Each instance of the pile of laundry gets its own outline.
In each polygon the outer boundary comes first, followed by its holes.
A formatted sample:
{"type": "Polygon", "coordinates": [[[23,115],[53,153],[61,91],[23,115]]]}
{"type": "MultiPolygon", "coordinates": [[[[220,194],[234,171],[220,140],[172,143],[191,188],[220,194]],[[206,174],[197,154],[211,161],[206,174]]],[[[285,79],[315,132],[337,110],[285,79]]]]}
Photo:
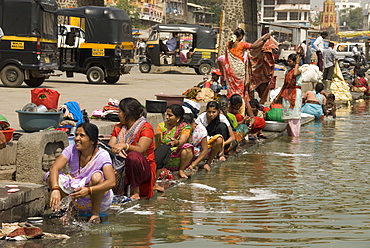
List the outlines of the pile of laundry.
{"type": "Polygon", "coordinates": [[[67,235],[62,234],[58,234],[44,233],[41,228],[35,226],[27,222],[21,222],[17,223],[2,223],[2,227],[0,230],[0,239],[3,240],[14,241],[27,240],[39,238],[45,238],[62,239],[66,239],[71,238],[67,235]]]}
{"type": "Polygon", "coordinates": [[[111,98],[108,100],[108,104],[101,109],[95,110],[92,113],[91,119],[92,118],[99,118],[103,120],[107,120],[117,122],[119,122],[119,116],[118,118],[119,108],[119,100],[111,98]]]}

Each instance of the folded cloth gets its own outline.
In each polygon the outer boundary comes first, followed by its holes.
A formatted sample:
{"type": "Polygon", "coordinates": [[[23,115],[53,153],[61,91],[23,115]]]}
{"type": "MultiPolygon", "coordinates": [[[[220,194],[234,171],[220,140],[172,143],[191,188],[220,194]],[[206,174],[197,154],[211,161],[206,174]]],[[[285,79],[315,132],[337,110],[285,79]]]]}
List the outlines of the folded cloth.
{"type": "Polygon", "coordinates": [[[111,110],[117,110],[118,112],[119,108],[115,106],[113,106],[107,105],[109,106],[104,106],[103,108],[103,112],[111,110]]]}
{"type": "Polygon", "coordinates": [[[31,239],[39,237],[43,235],[43,231],[38,227],[36,227],[29,223],[19,223],[19,227],[15,230],[7,235],[7,239],[14,240],[24,240],[31,239]]]}
{"type": "Polygon", "coordinates": [[[108,105],[113,106],[118,108],[119,104],[119,100],[111,98],[109,98],[108,105]]]}

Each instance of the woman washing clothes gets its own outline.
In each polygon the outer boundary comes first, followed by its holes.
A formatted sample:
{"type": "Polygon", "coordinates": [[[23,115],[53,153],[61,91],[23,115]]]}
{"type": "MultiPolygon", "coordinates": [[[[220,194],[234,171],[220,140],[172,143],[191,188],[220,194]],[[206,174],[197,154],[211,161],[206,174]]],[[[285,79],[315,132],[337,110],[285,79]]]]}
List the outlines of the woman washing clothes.
{"type": "Polygon", "coordinates": [[[302,107],[301,112],[307,114],[314,115],[316,119],[319,119],[324,117],[324,109],[326,105],[326,97],[321,93],[324,89],[324,85],[321,83],[317,83],[314,90],[306,92],[303,97],[303,101],[304,105],[302,107]]]}
{"type": "Polygon", "coordinates": [[[353,81],[351,89],[351,91],[358,92],[364,92],[364,95],[369,96],[370,96],[370,88],[368,85],[367,79],[365,77],[365,73],[362,71],[357,71],[356,75],[357,75],[353,81]]]}
{"type": "Polygon", "coordinates": [[[235,115],[238,122],[238,126],[236,129],[236,138],[240,143],[245,138],[247,134],[253,134],[257,133],[262,130],[265,125],[265,122],[263,118],[255,117],[252,106],[249,101],[244,106],[244,102],[241,96],[237,94],[233,94],[230,99],[230,103],[229,112],[235,115]]]}
{"type": "Polygon", "coordinates": [[[206,112],[199,115],[195,122],[197,124],[201,123],[202,125],[206,127],[209,136],[208,141],[208,146],[216,146],[220,145],[224,148],[219,152],[217,152],[217,149],[211,150],[210,158],[211,157],[213,158],[218,155],[220,161],[225,161],[226,159],[224,155],[225,151],[227,153],[230,145],[235,139],[235,137],[231,127],[230,123],[226,117],[226,116],[221,113],[220,107],[218,103],[214,101],[212,101],[207,104],[206,108],[206,112]]]}
{"type": "Polygon", "coordinates": [[[289,136],[299,137],[300,129],[301,110],[302,100],[302,90],[301,92],[302,79],[301,70],[299,66],[300,60],[300,56],[295,54],[289,54],[287,62],[290,69],[285,71],[285,76],[284,83],[281,90],[273,102],[280,97],[282,97],[282,118],[288,123],[287,130],[289,136]]]}
{"type": "Polygon", "coordinates": [[[109,144],[112,148],[112,152],[119,156],[123,157],[125,161],[124,180],[125,189],[129,184],[130,188],[130,198],[134,200],[140,199],[144,197],[148,199],[153,196],[153,189],[155,181],[156,164],[154,158],[154,130],[150,123],[148,123],[145,117],[146,113],[145,109],[138,100],[130,97],[128,97],[121,100],[119,104],[119,115],[120,123],[115,126],[109,144]]]}
{"type": "Polygon", "coordinates": [[[72,203],[75,210],[91,214],[90,223],[100,223],[99,213],[107,210],[111,206],[113,195],[112,189],[115,184],[115,178],[111,160],[108,152],[98,147],[98,128],[93,124],[84,122],[78,126],[74,138],[75,144],[67,146],[51,167],[50,172],[45,175],[45,179],[51,189],[50,204],[51,209],[55,211],[60,209],[60,205],[61,199],[69,195],[73,199],[72,203]],[[66,175],[60,172],[67,164],[68,162],[70,169],[70,174],[66,175]]]}
{"type": "MultiPolygon", "coordinates": [[[[168,162],[164,167],[172,172],[178,171],[179,177],[184,178],[188,178],[184,171],[189,164],[193,156],[193,145],[190,144],[189,141],[191,134],[191,128],[188,124],[183,121],[184,111],[183,107],[177,104],[173,104],[168,106],[166,110],[166,121],[159,123],[156,131],[161,134],[161,143],[170,147],[171,151],[171,156],[168,162]]],[[[158,151],[156,151],[156,156],[165,157],[165,154],[157,154],[158,151]]],[[[157,171],[157,176],[161,172],[157,171]]],[[[166,152],[166,150],[161,150],[161,151],[166,152]]],[[[161,170],[163,168],[157,168],[161,170]]]]}
{"type": "Polygon", "coordinates": [[[225,77],[227,86],[227,97],[230,98],[234,94],[238,94],[245,97],[246,68],[245,61],[244,52],[249,49],[254,49],[262,47],[265,42],[270,38],[270,34],[268,33],[263,36],[252,44],[242,40],[245,34],[243,29],[237,28],[234,32],[231,40],[227,42],[226,47],[224,63],[223,73],[225,77]]]}
{"type": "Polygon", "coordinates": [[[192,130],[192,135],[190,139],[190,143],[194,146],[194,156],[191,164],[188,168],[192,169],[196,168],[198,164],[204,160],[207,156],[209,154],[207,161],[204,165],[204,169],[207,171],[211,171],[211,165],[213,160],[218,153],[222,152],[223,147],[221,142],[213,142],[213,144],[208,145],[208,134],[207,130],[204,125],[200,123],[196,124],[195,122],[194,115],[190,113],[191,114],[184,114],[184,120],[187,124],[191,126],[192,130]]]}

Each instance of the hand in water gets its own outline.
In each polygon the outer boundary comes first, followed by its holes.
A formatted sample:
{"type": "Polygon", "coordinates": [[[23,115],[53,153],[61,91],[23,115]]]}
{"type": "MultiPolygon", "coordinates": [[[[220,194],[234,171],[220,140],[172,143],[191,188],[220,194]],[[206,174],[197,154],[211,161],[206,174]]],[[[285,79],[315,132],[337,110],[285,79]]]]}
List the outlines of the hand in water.
{"type": "Polygon", "coordinates": [[[50,206],[53,211],[59,211],[60,209],[61,193],[59,190],[53,190],[51,193],[50,202],[50,206]]]}

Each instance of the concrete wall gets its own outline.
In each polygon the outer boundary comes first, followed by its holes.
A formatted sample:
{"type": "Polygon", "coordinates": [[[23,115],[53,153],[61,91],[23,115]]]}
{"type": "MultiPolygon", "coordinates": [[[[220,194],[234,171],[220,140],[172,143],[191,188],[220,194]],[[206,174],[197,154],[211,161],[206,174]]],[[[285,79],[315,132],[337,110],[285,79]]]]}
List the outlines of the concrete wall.
{"type": "MultiPolygon", "coordinates": [[[[55,160],[61,153],[64,148],[69,144],[67,135],[63,132],[59,131],[42,131],[44,132],[25,133],[16,141],[9,142],[6,148],[0,151],[0,180],[15,180],[19,182],[30,182],[43,184],[43,177],[55,160]]],[[[112,122],[97,120],[92,120],[92,122],[98,126],[100,135],[110,135],[116,122],[112,122]]],[[[148,113],[147,118],[155,130],[159,123],[165,120],[165,115],[156,113],[148,113]]],[[[67,171],[68,167],[64,170],[67,171]]]]}
{"type": "Polygon", "coordinates": [[[233,33],[235,29],[239,27],[243,29],[246,33],[245,40],[252,43],[257,39],[257,4],[256,0],[224,0],[223,4],[223,8],[222,29],[220,43],[220,53],[224,55],[224,50],[226,42],[230,40],[233,33]]]}

